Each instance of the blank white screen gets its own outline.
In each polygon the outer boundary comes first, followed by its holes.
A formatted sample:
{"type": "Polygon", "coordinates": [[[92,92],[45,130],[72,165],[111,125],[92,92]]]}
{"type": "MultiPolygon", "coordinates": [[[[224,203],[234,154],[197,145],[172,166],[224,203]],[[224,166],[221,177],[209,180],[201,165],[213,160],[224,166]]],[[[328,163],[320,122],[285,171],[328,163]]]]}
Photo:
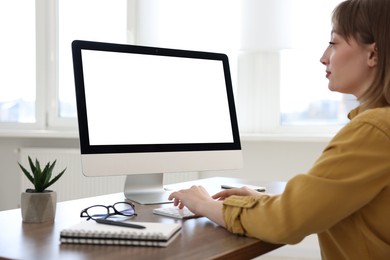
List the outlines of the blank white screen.
{"type": "Polygon", "coordinates": [[[82,54],[86,101],[90,145],[147,144],[211,143],[233,143],[233,138],[222,61],[124,53],[82,50],[82,54]]]}

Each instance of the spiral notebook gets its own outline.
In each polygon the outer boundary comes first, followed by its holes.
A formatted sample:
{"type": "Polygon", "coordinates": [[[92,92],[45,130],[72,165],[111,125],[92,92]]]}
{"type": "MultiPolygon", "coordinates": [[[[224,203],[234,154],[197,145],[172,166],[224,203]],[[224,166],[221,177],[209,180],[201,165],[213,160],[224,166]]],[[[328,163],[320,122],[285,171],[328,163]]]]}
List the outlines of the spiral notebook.
{"type": "Polygon", "coordinates": [[[139,229],[109,225],[99,224],[94,221],[83,221],[83,222],[62,230],[60,233],[60,242],[66,244],[87,244],[110,245],[120,245],[143,246],[167,247],[179,234],[181,230],[181,223],[135,222],[130,222],[135,224],[145,226],[145,229],[139,229]]]}

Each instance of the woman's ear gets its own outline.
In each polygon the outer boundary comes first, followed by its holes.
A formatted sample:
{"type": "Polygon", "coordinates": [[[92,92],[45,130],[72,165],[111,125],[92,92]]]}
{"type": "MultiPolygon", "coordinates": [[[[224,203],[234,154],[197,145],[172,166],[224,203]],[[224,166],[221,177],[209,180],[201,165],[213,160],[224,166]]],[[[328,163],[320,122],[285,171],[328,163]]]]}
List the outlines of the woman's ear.
{"type": "Polygon", "coordinates": [[[368,46],[369,49],[367,50],[369,51],[368,64],[369,67],[375,67],[377,65],[378,59],[378,52],[377,48],[376,43],[373,43],[368,46]]]}

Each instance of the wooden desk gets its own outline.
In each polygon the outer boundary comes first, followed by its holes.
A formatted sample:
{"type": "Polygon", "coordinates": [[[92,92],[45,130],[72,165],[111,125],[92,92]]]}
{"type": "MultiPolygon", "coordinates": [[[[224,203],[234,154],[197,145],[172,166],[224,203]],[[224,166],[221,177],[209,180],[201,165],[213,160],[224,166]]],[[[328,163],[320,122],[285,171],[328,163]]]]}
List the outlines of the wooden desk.
{"type": "MultiPolygon", "coordinates": [[[[111,205],[116,202],[125,200],[123,193],[113,194],[57,203],[56,223],[30,224],[22,222],[20,209],[10,210],[0,212],[0,258],[11,259],[43,259],[69,259],[73,260],[85,259],[164,259],[250,259],[273,250],[281,246],[267,243],[254,239],[234,235],[205,218],[189,219],[182,222],[183,226],[182,233],[172,244],[165,248],[117,246],[59,244],[59,234],[61,230],[81,221],[79,214],[82,209],[95,204],[111,205]]],[[[201,184],[205,186],[212,192],[219,189],[222,183],[233,182],[240,183],[240,179],[224,178],[218,177],[198,180],[169,186],[170,188],[189,187],[194,184],[201,184]]],[[[152,209],[160,205],[140,205],[136,204],[136,211],[138,215],[134,220],[171,223],[181,221],[152,214],[152,209]]],[[[284,187],[284,183],[245,182],[245,183],[266,186],[269,193],[280,193],[284,187]]]]}

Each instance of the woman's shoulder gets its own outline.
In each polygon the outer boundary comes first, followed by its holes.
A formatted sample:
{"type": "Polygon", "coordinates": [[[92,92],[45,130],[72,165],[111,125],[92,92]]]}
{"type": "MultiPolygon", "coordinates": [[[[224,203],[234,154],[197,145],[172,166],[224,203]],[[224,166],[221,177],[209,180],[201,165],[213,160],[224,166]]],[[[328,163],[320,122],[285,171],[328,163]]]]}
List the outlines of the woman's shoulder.
{"type": "Polygon", "coordinates": [[[357,118],[361,119],[361,120],[373,118],[376,119],[380,119],[384,120],[385,119],[389,119],[390,111],[390,106],[388,106],[384,107],[374,108],[368,109],[358,114],[356,117],[357,118]]]}
{"type": "Polygon", "coordinates": [[[351,122],[351,123],[362,124],[360,123],[368,124],[372,125],[381,129],[387,133],[390,134],[390,107],[381,107],[379,108],[374,108],[363,111],[365,112],[359,113],[356,117],[355,116],[351,122]]]}

